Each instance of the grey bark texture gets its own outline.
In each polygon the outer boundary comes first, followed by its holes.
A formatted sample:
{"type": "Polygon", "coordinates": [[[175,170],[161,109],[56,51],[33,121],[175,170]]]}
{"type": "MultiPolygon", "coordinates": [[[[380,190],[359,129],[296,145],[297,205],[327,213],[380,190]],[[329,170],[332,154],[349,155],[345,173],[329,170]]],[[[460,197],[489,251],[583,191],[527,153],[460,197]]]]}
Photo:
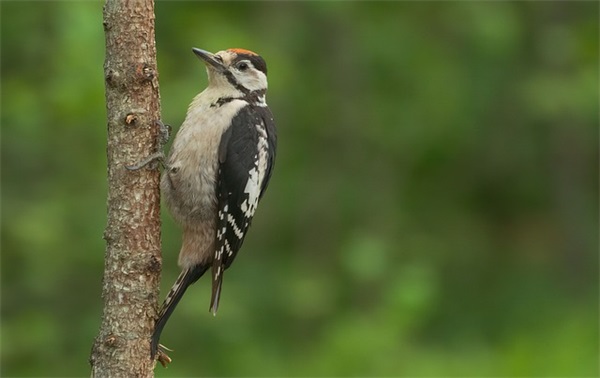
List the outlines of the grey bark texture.
{"type": "Polygon", "coordinates": [[[159,170],[144,168],[131,172],[125,167],[142,160],[157,150],[158,126],[154,123],[160,119],[160,105],[156,59],[154,16],[154,4],[152,0],[107,0],[104,7],[104,27],[106,39],[106,55],[104,68],[108,125],[108,219],[104,237],[106,241],[105,261],[102,293],[104,308],[100,330],[94,342],[90,359],[93,377],[153,377],[154,362],[150,358],[150,339],[157,311],[161,257],[159,170]]]}

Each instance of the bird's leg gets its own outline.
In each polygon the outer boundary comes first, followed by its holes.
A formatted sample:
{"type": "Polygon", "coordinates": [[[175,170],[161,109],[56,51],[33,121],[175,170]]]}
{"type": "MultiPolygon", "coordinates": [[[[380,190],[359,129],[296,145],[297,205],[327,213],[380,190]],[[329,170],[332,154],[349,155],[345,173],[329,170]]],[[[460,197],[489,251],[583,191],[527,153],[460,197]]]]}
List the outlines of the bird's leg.
{"type": "Polygon", "coordinates": [[[129,170],[138,170],[149,165],[151,170],[157,168],[156,162],[160,163],[164,167],[166,167],[165,158],[164,154],[163,149],[165,145],[168,141],[170,136],[171,130],[171,126],[163,123],[160,119],[155,122],[159,129],[157,140],[158,147],[156,152],[147,157],[141,161],[133,165],[125,166],[129,170]]]}

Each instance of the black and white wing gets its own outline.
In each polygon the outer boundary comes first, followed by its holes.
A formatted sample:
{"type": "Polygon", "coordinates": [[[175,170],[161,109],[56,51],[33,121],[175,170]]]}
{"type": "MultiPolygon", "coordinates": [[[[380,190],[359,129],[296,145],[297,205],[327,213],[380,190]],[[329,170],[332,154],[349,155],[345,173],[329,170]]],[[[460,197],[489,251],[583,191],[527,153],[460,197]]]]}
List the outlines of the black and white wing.
{"type": "Polygon", "coordinates": [[[240,110],[233,120],[231,127],[225,131],[222,137],[219,149],[219,165],[217,186],[218,206],[217,236],[215,252],[212,268],[212,295],[210,309],[213,314],[217,312],[224,270],[230,266],[241,246],[256,210],[259,201],[264,193],[270,179],[275,157],[276,143],[276,132],[272,115],[267,107],[248,105],[240,110]]]}

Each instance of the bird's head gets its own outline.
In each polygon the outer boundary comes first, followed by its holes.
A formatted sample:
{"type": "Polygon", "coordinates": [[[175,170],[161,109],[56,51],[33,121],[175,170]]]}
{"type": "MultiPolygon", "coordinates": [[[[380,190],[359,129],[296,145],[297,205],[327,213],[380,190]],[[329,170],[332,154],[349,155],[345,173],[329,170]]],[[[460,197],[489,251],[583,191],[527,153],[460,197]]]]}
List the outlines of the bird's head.
{"type": "Polygon", "coordinates": [[[206,64],[209,82],[209,87],[220,87],[224,90],[236,90],[244,94],[256,91],[266,91],[267,87],[267,70],[266,63],[262,57],[251,51],[242,49],[234,48],[218,52],[214,54],[197,48],[192,48],[193,52],[206,64]]]}

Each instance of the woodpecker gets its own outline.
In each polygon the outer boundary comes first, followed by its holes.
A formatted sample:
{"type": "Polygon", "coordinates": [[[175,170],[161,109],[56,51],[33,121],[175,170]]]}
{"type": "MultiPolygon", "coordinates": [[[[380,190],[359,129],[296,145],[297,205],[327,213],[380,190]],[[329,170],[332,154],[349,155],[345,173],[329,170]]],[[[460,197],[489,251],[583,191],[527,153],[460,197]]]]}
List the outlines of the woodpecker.
{"type": "Polygon", "coordinates": [[[221,51],[214,54],[193,47],[194,54],[204,62],[208,76],[208,87],[195,97],[189,107],[184,121],[176,135],[166,161],[161,183],[161,189],[168,209],[175,220],[182,228],[182,243],[178,263],[182,271],[167,295],[159,314],[152,338],[151,353],[153,359],[158,351],[160,335],[171,314],[189,286],[195,282],[210,268],[212,273],[212,292],[209,311],[216,315],[220,299],[224,271],[230,267],[241,247],[259,202],[267,188],[274,164],[277,139],[273,116],[266,103],[267,79],[267,67],[264,59],[252,51],[236,48],[221,51]]]}

